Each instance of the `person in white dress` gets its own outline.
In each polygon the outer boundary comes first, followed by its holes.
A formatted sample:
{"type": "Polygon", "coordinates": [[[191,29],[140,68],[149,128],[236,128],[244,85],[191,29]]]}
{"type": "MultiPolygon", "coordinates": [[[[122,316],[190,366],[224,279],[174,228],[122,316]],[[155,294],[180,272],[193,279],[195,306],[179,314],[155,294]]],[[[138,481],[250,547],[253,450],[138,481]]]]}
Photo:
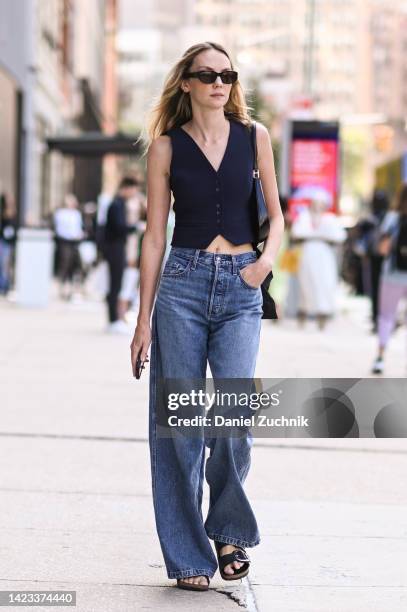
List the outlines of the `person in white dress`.
{"type": "Polygon", "coordinates": [[[343,242],[346,237],[346,232],[335,214],[326,210],[329,203],[327,199],[321,197],[313,199],[309,207],[301,211],[291,227],[292,238],[302,243],[302,250],[298,273],[298,277],[300,292],[299,300],[298,317],[299,322],[303,324],[307,316],[315,316],[320,329],[324,328],[328,318],[334,315],[336,307],[336,293],[338,281],[338,266],[335,246],[343,242]]]}

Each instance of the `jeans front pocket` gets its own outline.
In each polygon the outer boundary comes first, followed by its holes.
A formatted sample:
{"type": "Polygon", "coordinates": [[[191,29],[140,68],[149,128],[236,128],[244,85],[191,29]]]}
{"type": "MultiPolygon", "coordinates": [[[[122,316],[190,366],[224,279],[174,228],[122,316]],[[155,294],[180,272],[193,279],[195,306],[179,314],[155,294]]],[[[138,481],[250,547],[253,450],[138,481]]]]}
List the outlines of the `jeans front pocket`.
{"type": "Polygon", "coordinates": [[[190,268],[192,262],[192,258],[183,257],[175,254],[170,254],[165,264],[162,274],[163,277],[177,277],[182,276],[187,273],[190,268]]]}
{"type": "Polygon", "coordinates": [[[237,272],[238,272],[238,276],[240,280],[244,287],[250,289],[248,290],[257,291],[261,288],[252,286],[246,282],[242,276],[241,271],[248,265],[252,263],[254,263],[255,259],[252,260],[254,261],[250,261],[245,263],[238,267],[237,272]]]}

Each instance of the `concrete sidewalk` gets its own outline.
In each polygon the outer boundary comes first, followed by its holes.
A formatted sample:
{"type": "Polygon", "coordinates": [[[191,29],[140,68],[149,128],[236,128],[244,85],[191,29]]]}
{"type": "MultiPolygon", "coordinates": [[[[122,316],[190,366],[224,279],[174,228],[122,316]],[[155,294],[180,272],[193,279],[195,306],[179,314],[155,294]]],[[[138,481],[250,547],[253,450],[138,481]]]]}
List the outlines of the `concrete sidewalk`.
{"type": "MultiPolygon", "coordinates": [[[[401,612],[407,609],[407,491],[404,485],[407,468],[407,445],[402,439],[362,440],[255,440],[246,490],[254,508],[262,537],[260,546],[248,550],[253,561],[249,578],[230,586],[216,574],[209,593],[192,593],[173,588],[174,582],[167,579],[155,530],[152,506],[147,431],[148,405],[148,368],[140,382],[131,377],[129,337],[105,335],[105,305],[95,302],[68,304],[54,300],[46,311],[22,309],[7,300],[0,300],[1,423],[0,522],[1,531],[0,566],[1,590],[76,589],[78,612],[125,612],[143,610],[193,610],[198,604],[201,609],[291,612],[401,612]]],[[[325,334],[320,334],[310,324],[302,335],[290,320],[278,325],[264,321],[261,348],[256,375],[264,377],[297,376],[367,376],[376,340],[366,333],[365,302],[352,298],[325,334]]],[[[388,358],[389,375],[401,376],[405,329],[397,331],[388,358]]],[[[204,501],[204,516],[208,505],[207,489],[204,501]]]]}

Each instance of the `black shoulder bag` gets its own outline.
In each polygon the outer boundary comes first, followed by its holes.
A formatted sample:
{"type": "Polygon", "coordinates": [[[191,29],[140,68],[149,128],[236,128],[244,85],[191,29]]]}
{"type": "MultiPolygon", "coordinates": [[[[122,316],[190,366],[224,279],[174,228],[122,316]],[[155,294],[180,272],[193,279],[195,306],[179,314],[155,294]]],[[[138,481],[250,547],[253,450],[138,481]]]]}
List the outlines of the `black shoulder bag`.
{"type": "MultiPolygon", "coordinates": [[[[252,200],[253,204],[256,208],[256,217],[257,222],[256,231],[256,244],[258,245],[264,242],[269,234],[270,224],[259,173],[257,157],[256,126],[256,122],[253,121],[251,127],[251,142],[253,150],[254,167],[253,168],[253,185],[252,200]]],[[[261,285],[263,300],[263,319],[278,319],[275,303],[269,292],[270,283],[274,275],[271,270],[264,280],[261,285]]],[[[257,259],[262,255],[262,251],[257,246],[255,248],[257,259]]]]}

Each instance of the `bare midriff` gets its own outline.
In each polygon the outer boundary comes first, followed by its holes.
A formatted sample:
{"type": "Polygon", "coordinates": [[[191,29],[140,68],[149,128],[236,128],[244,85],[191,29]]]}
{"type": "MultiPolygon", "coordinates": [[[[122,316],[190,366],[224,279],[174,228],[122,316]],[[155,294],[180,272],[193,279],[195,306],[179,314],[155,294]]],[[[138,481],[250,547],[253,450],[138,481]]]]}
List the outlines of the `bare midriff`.
{"type": "Polygon", "coordinates": [[[231,242],[225,238],[219,233],[204,250],[210,252],[220,254],[233,254],[235,255],[249,251],[253,251],[253,247],[251,243],[244,243],[240,245],[236,245],[231,242]]]}

